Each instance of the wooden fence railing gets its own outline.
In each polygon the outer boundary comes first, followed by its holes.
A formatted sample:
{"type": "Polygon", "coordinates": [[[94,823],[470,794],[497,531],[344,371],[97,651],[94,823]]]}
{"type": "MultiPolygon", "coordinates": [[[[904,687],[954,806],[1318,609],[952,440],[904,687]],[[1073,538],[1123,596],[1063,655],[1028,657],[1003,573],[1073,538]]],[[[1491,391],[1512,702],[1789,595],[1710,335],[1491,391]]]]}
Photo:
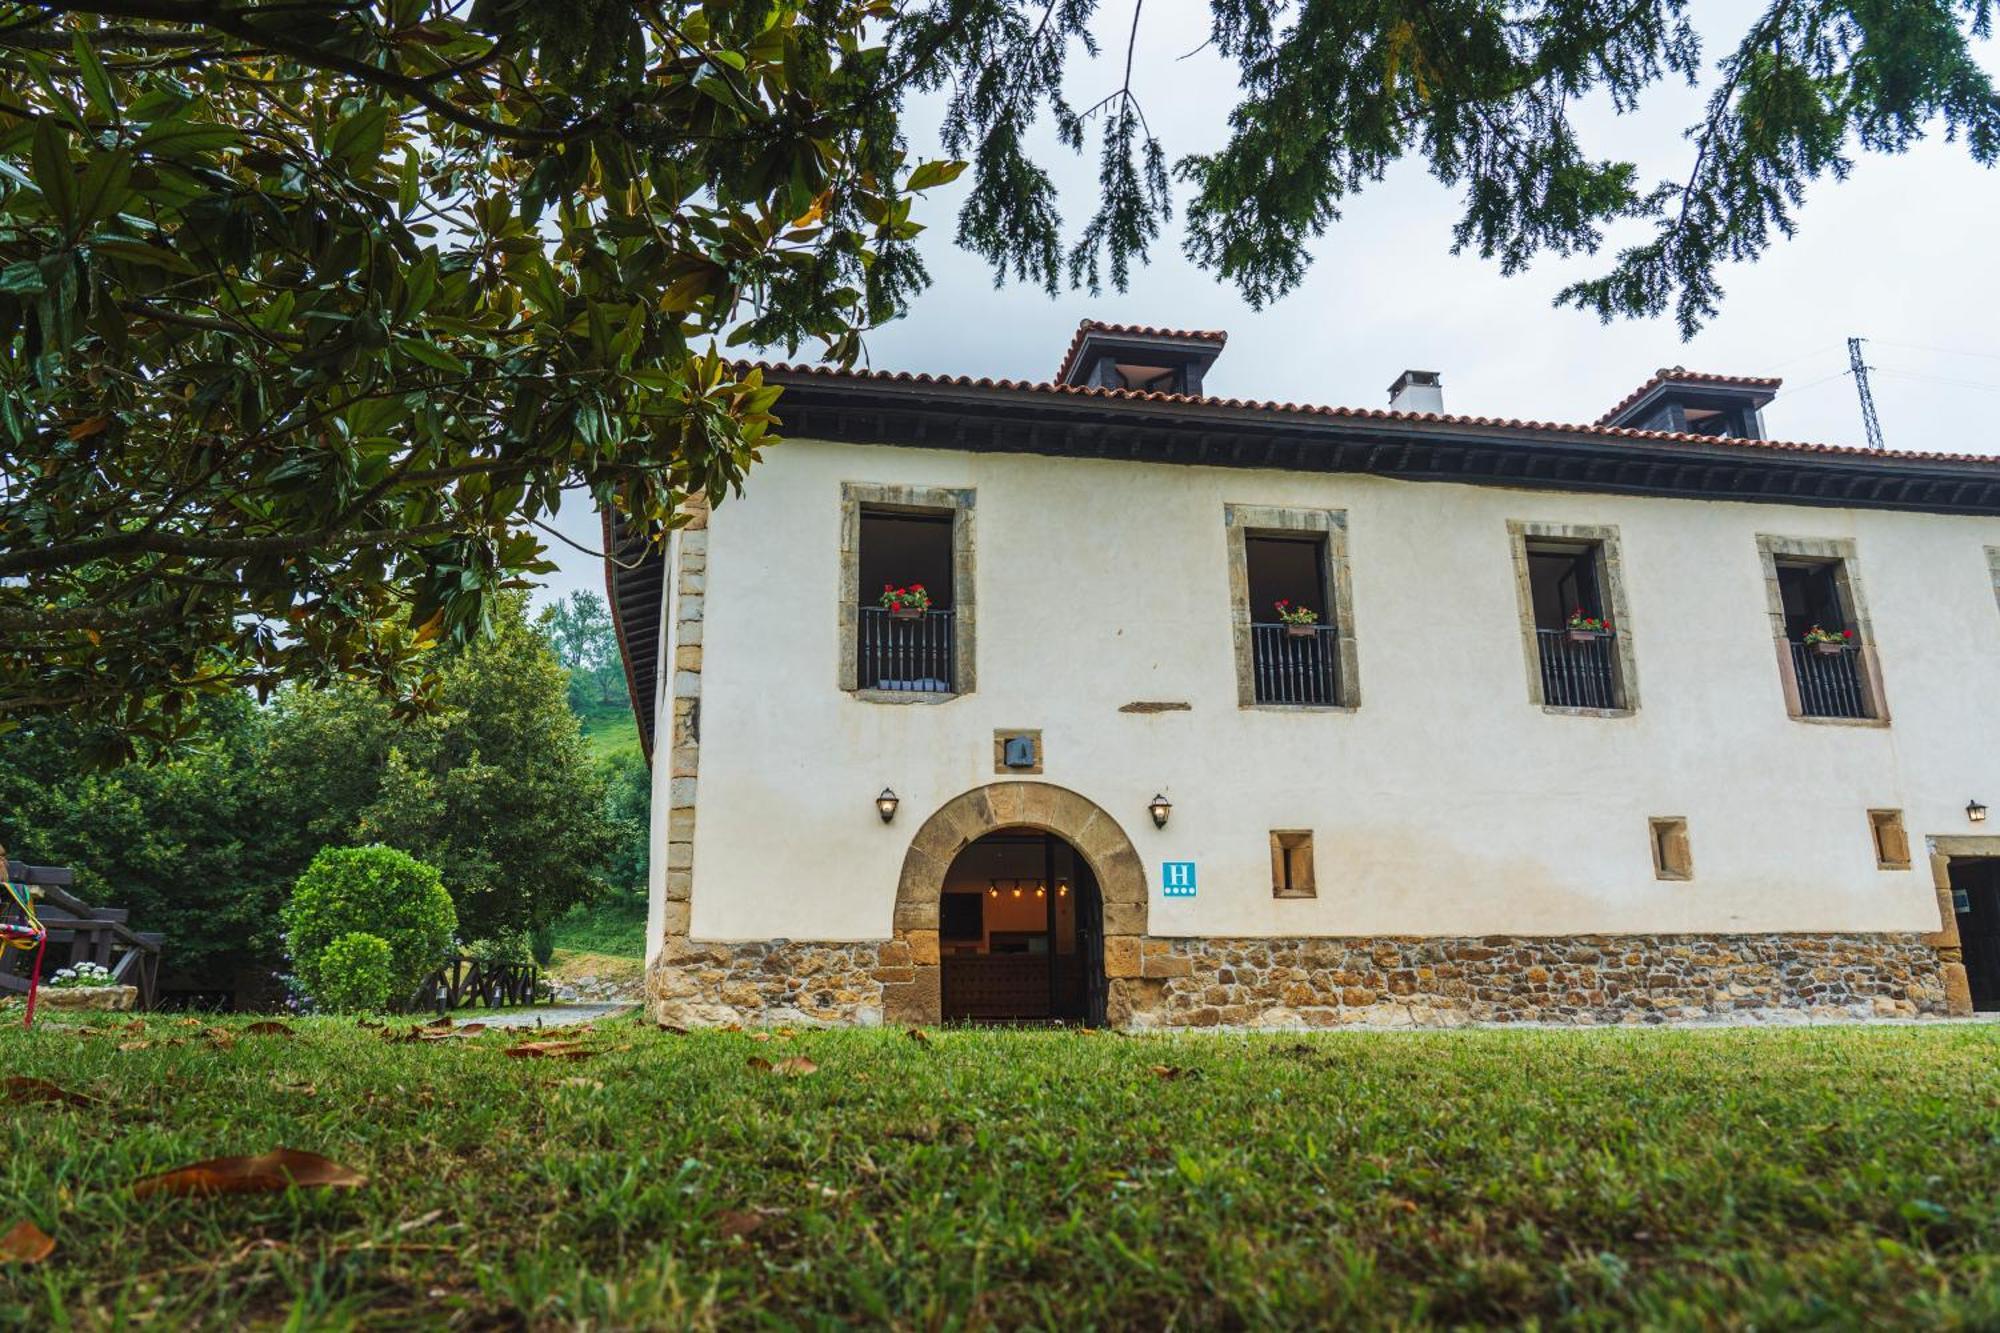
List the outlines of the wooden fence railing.
{"type": "Polygon", "coordinates": [[[534,964],[497,962],[458,956],[427,977],[415,997],[413,1007],[434,1009],[442,1014],[472,1003],[494,1008],[532,1005],[535,1001],[540,972],[534,964]]]}
{"type": "MultiPolygon", "coordinates": [[[[137,988],[137,1009],[152,1010],[157,998],[162,933],[130,930],[125,909],[96,907],[81,900],[68,890],[74,879],[70,868],[34,866],[5,861],[5,873],[12,882],[28,884],[34,897],[36,913],[48,933],[42,976],[44,983],[60,969],[88,961],[109,970],[114,983],[137,988]]],[[[32,956],[27,950],[0,950],[0,992],[25,993],[29,988],[32,956]]]]}

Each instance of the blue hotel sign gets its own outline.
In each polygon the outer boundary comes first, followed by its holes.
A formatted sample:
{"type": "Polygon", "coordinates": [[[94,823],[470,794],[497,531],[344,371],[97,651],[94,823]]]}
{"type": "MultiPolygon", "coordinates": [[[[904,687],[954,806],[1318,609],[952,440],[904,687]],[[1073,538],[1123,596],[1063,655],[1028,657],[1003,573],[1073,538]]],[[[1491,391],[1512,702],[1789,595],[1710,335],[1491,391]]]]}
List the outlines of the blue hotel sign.
{"type": "Polygon", "coordinates": [[[1162,863],[1161,875],[1162,895],[1168,898],[1192,898],[1196,896],[1197,883],[1196,863],[1192,861],[1168,861],[1162,863]]]}

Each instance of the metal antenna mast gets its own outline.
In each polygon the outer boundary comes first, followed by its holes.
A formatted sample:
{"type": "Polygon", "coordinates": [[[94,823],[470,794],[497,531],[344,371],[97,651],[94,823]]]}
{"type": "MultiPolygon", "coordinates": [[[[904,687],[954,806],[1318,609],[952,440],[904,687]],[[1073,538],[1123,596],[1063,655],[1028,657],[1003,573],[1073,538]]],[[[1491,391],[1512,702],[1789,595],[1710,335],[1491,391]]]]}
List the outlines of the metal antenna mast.
{"type": "Polygon", "coordinates": [[[1847,341],[1850,357],[1851,372],[1856,383],[1864,424],[1870,447],[1878,450],[1885,448],[1881,426],[1878,417],[1868,375],[1870,367],[1865,364],[1862,353],[1863,338],[1851,337],[1847,341]]]}

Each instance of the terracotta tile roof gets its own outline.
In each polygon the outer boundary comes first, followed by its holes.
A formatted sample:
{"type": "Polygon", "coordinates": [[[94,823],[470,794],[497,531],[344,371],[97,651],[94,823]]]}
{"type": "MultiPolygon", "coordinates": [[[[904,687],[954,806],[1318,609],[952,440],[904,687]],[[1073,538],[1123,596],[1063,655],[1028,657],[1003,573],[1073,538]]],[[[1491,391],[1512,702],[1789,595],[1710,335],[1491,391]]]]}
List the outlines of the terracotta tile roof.
{"type": "MultiPolygon", "coordinates": [[[[1903,460],[2000,465],[2000,456],[1888,450],[1822,443],[1748,439],[1615,427],[1464,415],[1315,405],[965,376],[954,376],[762,362],[738,362],[740,369],[756,368],[777,376],[989,390],[1023,394],[1068,396],[1120,402],[1178,405],[1189,407],[1361,421],[1385,421],[1645,441],[1666,441],[1711,446],[1903,460]]],[[[1777,381],[1716,377],[1735,384],[1766,385],[1777,381]]]]}
{"type": "Polygon", "coordinates": [[[1117,336],[1141,338],[1162,338],[1223,344],[1227,338],[1226,332],[1207,330],[1184,330],[1150,326],[1118,324],[1086,319],[1081,322],[1063,358],[1054,378],[1058,384],[1066,381],[1086,337],[1093,332],[1117,336]]]}
{"type": "Polygon", "coordinates": [[[1691,371],[1677,366],[1659,368],[1651,378],[1598,418],[1596,424],[1601,426],[1611,421],[1663,384],[1710,384],[1755,390],[1767,390],[1774,395],[1782,384],[1781,378],[1725,375],[1691,371]]]}

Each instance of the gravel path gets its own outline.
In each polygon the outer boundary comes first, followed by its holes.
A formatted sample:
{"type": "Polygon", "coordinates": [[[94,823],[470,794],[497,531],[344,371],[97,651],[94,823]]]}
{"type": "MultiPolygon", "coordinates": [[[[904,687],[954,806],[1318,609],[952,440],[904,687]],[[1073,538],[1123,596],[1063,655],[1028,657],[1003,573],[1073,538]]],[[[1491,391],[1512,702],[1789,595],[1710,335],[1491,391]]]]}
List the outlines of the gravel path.
{"type": "Polygon", "coordinates": [[[566,1027],[604,1020],[624,1013],[636,1007],[632,1004],[609,1003],[605,1004],[561,1004],[465,1013],[458,1016],[458,1022],[479,1022],[490,1028],[514,1028],[525,1029],[566,1027]]]}

